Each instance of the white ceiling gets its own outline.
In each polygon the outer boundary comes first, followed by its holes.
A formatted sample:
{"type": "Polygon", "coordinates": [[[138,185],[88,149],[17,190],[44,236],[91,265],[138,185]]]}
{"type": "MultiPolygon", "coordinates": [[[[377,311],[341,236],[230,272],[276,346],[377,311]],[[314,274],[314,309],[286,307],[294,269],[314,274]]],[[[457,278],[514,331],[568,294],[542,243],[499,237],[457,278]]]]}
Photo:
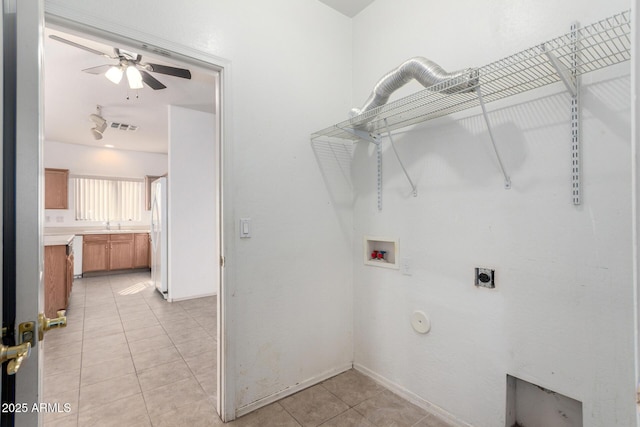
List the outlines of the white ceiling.
{"type": "Polygon", "coordinates": [[[44,92],[45,124],[45,140],[102,147],[107,144],[113,145],[115,149],[132,150],[148,152],[168,153],[168,105],[178,105],[214,113],[215,87],[215,72],[188,65],[167,62],[165,58],[154,57],[142,52],[142,61],[190,69],[192,80],[156,73],[150,73],[168,88],[160,90],[154,90],[146,86],[138,91],[128,89],[125,77],[117,86],[102,75],[92,75],[81,70],[105,64],[117,64],[117,60],[112,60],[49,38],[53,34],[114,56],[112,46],[98,41],[47,29],[45,35],[44,92]],[[108,127],[102,140],[95,140],[90,130],[94,125],[88,116],[96,112],[96,105],[102,105],[102,115],[109,123],[116,122],[139,126],[137,131],[123,131],[108,127]]]}
{"type": "MultiPolygon", "coordinates": [[[[168,152],[168,105],[177,105],[209,112],[215,111],[215,72],[190,65],[167,62],[166,58],[142,52],[142,61],[190,69],[192,76],[191,80],[155,73],[150,73],[168,87],[155,91],[146,86],[140,90],[128,90],[125,78],[117,86],[103,76],[86,73],[81,70],[105,64],[117,64],[117,60],[111,60],[84,50],[50,39],[48,35],[53,34],[113,56],[113,44],[87,35],[70,34],[47,28],[45,34],[45,48],[44,78],[45,140],[101,147],[110,144],[116,149],[163,153],[168,152]],[[122,131],[108,127],[102,140],[95,140],[90,131],[94,124],[88,116],[95,113],[97,104],[102,106],[102,115],[109,123],[116,122],[139,126],[137,131],[122,131]]],[[[350,17],[355,16],[375,0],[319,0],[330,7],[350,17]]],[[[118,44],[118,48],[132,49],[118,44]]]]}
{"type": "Polygon", "coordinates": [[[355,16],[364,9],[371,4],[375,0],[320,0],[321,2],[338,11],[349,17],[353,17],[355,16]]]}

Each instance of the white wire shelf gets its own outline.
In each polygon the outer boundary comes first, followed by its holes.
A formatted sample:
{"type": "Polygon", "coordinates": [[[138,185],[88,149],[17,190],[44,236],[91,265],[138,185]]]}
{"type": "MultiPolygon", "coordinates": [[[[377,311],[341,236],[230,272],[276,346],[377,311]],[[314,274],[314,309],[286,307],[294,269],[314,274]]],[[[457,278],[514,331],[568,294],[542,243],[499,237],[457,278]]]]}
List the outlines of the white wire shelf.
{"type": "Polygon", "coordinates": [[[564,69],[577,76],[623,62],[630,59],[630,11],[626,11],[568,33],[541,44],[476,69],[479,84],[470,91],[467,85],[465,92],[441,93],[448,88],[454,87],[462,82],[454,79],[432,86],[406,97],[368,111],[332,126],[316,132],[311,135],[312,140],[323,137],[354,141],[361,139],[352,132],[358,130],[373,134],[380,134],[389,130],[394,130],[481,105],[476,90],[479,85],[485,104],[490,102],[562,81],[562,76],[554,66],[549,57],[555,57],[564,69]],[[577,67],[573,63],[576,52],[578,60],[577,67]]]}

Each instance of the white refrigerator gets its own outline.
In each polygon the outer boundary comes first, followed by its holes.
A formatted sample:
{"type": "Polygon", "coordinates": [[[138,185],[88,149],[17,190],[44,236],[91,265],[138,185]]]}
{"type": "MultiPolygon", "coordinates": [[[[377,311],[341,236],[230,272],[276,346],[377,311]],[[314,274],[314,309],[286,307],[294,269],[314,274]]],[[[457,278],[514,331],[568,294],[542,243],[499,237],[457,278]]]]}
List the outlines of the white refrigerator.
{"type": "Polygon", "coordinates": [[[152,282],[156,289],[167,299],[168,295],[168,259],[167,255],[168,249],[167,238],[168,240],[167,225],[167,177],[162,177],[152,182],[151,187],[152,200],[151,215],[151,248],[152,252],[151,263],[152,282]]]}

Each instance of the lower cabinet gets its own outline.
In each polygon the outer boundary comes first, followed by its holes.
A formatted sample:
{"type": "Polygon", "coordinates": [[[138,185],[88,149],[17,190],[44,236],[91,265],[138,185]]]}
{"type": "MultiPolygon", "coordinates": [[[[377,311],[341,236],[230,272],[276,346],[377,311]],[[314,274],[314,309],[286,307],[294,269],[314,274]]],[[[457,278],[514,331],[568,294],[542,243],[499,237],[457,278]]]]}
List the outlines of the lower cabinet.
{"type": "Polygon", "coordinates": [[[121,270],[137,268],[149,268],[149,233],[124,233],[122,234],[90,234],[84,235],[83,242],[83,273],[99,271],[121,270]]]}
{"type": "Polygon", "coordinates": [[[146,268],[150,267],[150,237],[149,233],[136,233],[134,236],[134,268],[146,268]]]}
{"type": "Polygon", "coordinates": [[[44,278],[45,316],[51,318],[57,317],[57,311],[66,309],[67,307],[73,281],[73,254],[67,255],[67,245],[57,245],[55,246],[45,246],[44,255],[44,278]]]}
{"type": "Polygon", "coordinates": [[[134,267],[134,234],[119,234],[117,235],[110,235],[110,243],[109,250],[110,254],[109,259],[109,270],[113,270],[130,269],[134,267]]]}
{"type": "Polygon", "coordinates": [[[104,271],[109,269],[109,235],[84,235],[83,240],[82,267],[83,273],[97,271],[104,271]]]}

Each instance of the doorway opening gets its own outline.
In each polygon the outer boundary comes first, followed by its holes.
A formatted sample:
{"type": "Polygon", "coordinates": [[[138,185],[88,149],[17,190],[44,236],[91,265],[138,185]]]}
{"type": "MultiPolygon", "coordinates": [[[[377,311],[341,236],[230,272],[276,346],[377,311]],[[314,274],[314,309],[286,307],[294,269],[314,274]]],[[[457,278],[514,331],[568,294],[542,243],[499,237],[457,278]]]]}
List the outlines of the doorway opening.
{"type": "MultiPolygon", "coordinates": [[[[44,416],[45,426],[66,416],[93,422],[116,416],[127,420],[169,420],[182,410],[221,411],[220,317],[222,236],[221,220],[222,132],[221,90],[223,69],[212,63],[47,15],[45,50],[45,114],[43,167],[69,171],[69,207],[60,210],[46,209],[42,214],[46,235],[74,234],[75,280],[68,299],[68,328],[49,332],[44,341],[43,402],[70,403],[71,411],[44,416]],[[143,209],[140,216],[128,221],[125,217],[77,221],[76,205],[80,189],[76,181],[89,178],[108,180],[142,180],[149,176],[165,176],[168,189],[167,291],[157,290],[151,279],[152,262],[140,262],[145,232],[152,231],[152,210],[143,209]],[[127,82],[127,64],[114,59],[118,52],[131,52],[140,63],[155,65],[136,67],[153,76],[140,88],[127,82]],[[192,79],[151,72],[164,66],[190,70],[192,79]],[[106,250],[104,268],[96,265],[92,244],[99,240],[106,250]],[[117,85],[100,75],[115,66],[120,68],[125,78],[117,85]],[[113,264],[113,259],[121,261],[132,251],[134,264],[113,264]],[[50,47],[63,55],[57,60],[47,57],[50,47]],[[82,71],[105,65],[99,74],[82,71]],[[111,58],[91,54],[90,50],[107,53],[111,58]],[[190,92],[189,86],[195,86],[197,95],[190,92]],[[96,115],[105,122],[93,120],[96,115]]],[[[153,254],[153,244],[146,250],[153,254]]]]}

